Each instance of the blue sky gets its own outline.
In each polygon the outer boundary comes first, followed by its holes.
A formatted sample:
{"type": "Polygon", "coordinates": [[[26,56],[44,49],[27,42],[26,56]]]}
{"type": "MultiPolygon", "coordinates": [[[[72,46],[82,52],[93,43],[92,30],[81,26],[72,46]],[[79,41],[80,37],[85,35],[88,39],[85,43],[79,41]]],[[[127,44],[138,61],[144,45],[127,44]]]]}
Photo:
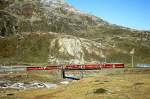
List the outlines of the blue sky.
{"type": "Polygon", "coordinates": [[[136,29],[141,30],[150,30],[150,0],[65,0],[68,2],[76,8],[84,12],[89,13],[90,13],[99,17],[100,17],[105,20],[111,23],[119,25],[136,29]]]}

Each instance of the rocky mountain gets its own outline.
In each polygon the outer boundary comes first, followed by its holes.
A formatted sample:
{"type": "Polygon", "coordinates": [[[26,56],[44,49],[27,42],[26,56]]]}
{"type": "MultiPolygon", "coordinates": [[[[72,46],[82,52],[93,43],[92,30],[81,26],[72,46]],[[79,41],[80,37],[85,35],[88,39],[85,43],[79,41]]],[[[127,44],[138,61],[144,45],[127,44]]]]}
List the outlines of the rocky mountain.
{"type": "MultiPolygon", "coordinates": [[[[18,31],[21,32],[38,32],[36,31],[46,32],[53,31],[51,32],[63,33],[63,32],[68,34],[81,35],[80,31],[86,31],[88,30],[88,26],[93,27],[98,27],[96,26],[107,24],[106,22],[101,19],[94,16],[83,13],[82,13],[78,10],[77,10],[73,7],[62,0],[14,0],[10,3],[8,3],[8,6],[1,8],[6,12],[10,14],[10,16],[16,15],[14,16],[16,16],[18,20],[17,24],[18,23],[16,27],[18,26],[18,31]]],[[[11,34],[11,30],[9,34],[7,31],[6,35],[11,34]]],[[[2,19],[5,15],[2,14],[2,19]]],[[[6,20],[2,20],[6,23],[7,23],[6,20]]],[[[3,27],[5,27],[5,24],[2,24],[3,27]]],[[[11,1],[5,0],[3,0],[9,2],[11,1]]],[[[5,3],[1,3],[2,6],[5,3]]],[[[3,32],[2,29],[1,32],[3,32]]]]}
{"type": "Polygon", "coordinates": [[[150,60],[150,31],[140,31],[133,29],[128,28],[109,23],[100,18],[90,14],[84,13],[76,9],[71,5],[64,0],[0,0],[0,63],[39,63],[62,64],[79,64],[103,62],[105,60],[108,62],[121,62],[130,64],[131,60],[130,59],[131,55],[128,53],[134,48],[135,50],[135,63],[148,63],[150,60]]]}

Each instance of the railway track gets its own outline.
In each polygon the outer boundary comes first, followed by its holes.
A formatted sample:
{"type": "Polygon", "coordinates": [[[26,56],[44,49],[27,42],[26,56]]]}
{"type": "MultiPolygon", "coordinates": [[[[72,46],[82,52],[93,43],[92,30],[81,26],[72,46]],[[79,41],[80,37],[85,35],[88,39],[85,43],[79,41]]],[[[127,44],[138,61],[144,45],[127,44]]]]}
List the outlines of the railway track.
{"type": "Polygon", "coordinates": [[[82,78],[88,75],[94,75],[98,73],[99,74],[116,74],[120,73],[118,74],[134,73],[146,73],[150,74],[150,68],[126,68],[125,69],[124,64],[115,65],[107,64],[103,65],[105,64],[94,64],[92,65],[72,65],[56,66],[47,66],[43,67],[37,66],[20,66],[22,65],[14,66],[0,66],[0,74],[6,75],[5,74],[11,75],[10,74],[10,73],[17,74],[14,72],[21,72],[19,73],[23,72],[25,73],[33,71],[51,71],[56,70],[56,71],[60,70],[61,72],[61,76],[62,78],[66,78],[76,80],[80,80],[77,78],[73,78],[75,77],[80,76],[82,76],[78,78],[82,78]],[[75,76],[72,76],[74,77],[68,75],[73,75],[75,76]]]}

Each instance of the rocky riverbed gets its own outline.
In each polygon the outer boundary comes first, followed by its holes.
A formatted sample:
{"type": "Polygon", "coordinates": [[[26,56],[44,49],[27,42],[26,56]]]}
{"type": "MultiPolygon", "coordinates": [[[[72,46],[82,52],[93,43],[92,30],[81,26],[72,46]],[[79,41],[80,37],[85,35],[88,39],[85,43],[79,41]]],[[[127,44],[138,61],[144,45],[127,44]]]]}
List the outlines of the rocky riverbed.
{"type": "Polygon", "coordinates": [[[35,88],[33,89],[42,88],[54,88],[58,87],[58,85],[53,83],[45,82],[18,82],[14,83],[8,82],[0,81],[0,88],[6,89],[10,88],[17,89],[25,89],[23,90],[28,89],[32,89],[35,88]]]}

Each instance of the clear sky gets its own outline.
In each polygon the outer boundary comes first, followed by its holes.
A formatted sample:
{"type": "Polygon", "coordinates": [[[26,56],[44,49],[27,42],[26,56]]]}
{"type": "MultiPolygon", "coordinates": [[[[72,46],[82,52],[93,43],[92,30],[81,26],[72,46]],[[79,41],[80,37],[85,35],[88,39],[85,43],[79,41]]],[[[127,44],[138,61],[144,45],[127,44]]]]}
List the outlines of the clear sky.
{"type": "Polygon", "coordinates": [[[84,12],[89,13],[90,13],[99,17],[100,17],[105,20],[111,23],[119,25],[136,29],[143,30],[150,30],[150,0],[65,0],[68,2],[76,8],[84,12]]]}

